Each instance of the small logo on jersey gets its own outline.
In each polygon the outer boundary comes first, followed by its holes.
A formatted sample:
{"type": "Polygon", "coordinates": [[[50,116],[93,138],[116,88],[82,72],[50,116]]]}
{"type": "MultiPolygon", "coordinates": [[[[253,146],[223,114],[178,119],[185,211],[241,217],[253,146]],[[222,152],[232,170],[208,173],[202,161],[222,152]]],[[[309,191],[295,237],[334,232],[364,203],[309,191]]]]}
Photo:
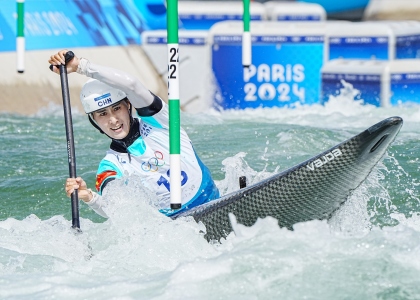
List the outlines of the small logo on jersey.
{"type": "Polygon", "coordinates": [[[315,169],[315,168],[319,168],[338,157],[342,155],[342,153],[340,149],[336,148],[319,158],[312,162],[307,165],[307,168],[312,171],[316,170],[315,169]]]}
{"type": "Polygon", "coordinates": [[[149,162],[143,162],[141,166],[143,171],[148,172],[157,172],[160,166],[166,165],[165,164],[164,157],[162,153],[159,151],[155,151],[154,155],[156,156],[151,158],[147,161],[149,162]]]}
{"type": "Polygon", "coordinates": [[[126,159],[125,161],[121,156],[117,155],[117,159],[120,163],[125,164],[126,163],[126,159]]]}
{"type": "Polygon", "coordinates": [[[153,128],[149,125],[145,123],[143,123],[141,129],[140,128],[140,133],[143,137],[147,137],[150,133],[152,129],[153,128]]]}
{"type": "Polygon", "coordinates": [[[103,95],[98,97],[94,98],[94,100],[97,104],[100,108],[101,107],[112,103],[111,94],[109,93],[107,93],[103,95]]]}

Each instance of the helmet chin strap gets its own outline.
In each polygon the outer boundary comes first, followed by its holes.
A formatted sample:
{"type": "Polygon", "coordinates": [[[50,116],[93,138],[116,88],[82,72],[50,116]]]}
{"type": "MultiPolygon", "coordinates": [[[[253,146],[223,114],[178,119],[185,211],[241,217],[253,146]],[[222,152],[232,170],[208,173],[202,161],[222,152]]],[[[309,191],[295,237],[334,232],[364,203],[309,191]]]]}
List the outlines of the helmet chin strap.
{"type": "MultiPolygon", "coordinates": [[[[95,120],[94,121],[92,114],[93,116],[93,113],[89,113],[91,114],[88,114],[88,118],[91,124],[97,129],[98,129],[101,134],[105,134],[102,130],[98,125],[95,120]]],[[[108,134],[107,136],[109,137],[108,134]]]]}
{"type": "Polygon", "coordinates": [[[130,103],[128,99],[126,100],[128,105],[129,105],[129,111],[130,123],[130,127],[131,129],[131,125],[133,124],[134,119],[132,115],[132,106],[131,101],[130,103]]]}

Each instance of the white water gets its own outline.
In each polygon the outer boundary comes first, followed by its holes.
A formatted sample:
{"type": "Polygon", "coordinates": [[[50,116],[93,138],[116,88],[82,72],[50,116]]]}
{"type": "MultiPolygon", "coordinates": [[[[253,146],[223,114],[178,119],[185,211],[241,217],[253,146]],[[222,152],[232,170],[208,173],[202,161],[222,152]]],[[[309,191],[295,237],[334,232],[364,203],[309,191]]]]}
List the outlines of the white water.
{"type": "MultiPolygon", "coordinates": [[[[171,220],[160,214],[150,205],[154,198],[138,184],[135,177],[129,178],[127,187],[115,181],[113,191],[106,195],[109,201],[107,212],[111,218],[102,223],[96,223],[81,217],[82,234],[77,234],[70,228],[71,222],[58,215],[44,221],[29,213],[25,220],[7,219],[0,222],[0,298],[5,299],[416,299],[420,298],[420,287],[418,283],[420,268],[420,216],[416,212],[410,218],[400,213],[383,182],[384,177],[395,171],[381,163],[364,183],[330,221],[313,221],[295,225],[294,231],[279,228],[276,221],[271,218],[261,220],[249,228],[236,223],[234,233],[220,243],[210,244],[202,237],[204,227],[191,219],[171,220]],[[383,207],[397,225],[392,227],[374,225],[370,220],[383,207]],[[373,210],[367,203],[374,200],[373,210]]],[[[294,124],[311,131],[329,129],[337,132],[337,143],[387,117],[397,115],[403,117],[405,124],[396,142],[420,137],[420,107],[378,108],[361,105],[343,93],[340,97],[334,98],[325,106],[299,107],[295,109],[264,109],[223,112],[212,111],[199,116],[183,115],[188,128],[192,131],[196,125],[223,124],[231,121],[254,124],[263,123],[286,125],[287,131],[274,130],[275,135],[255,130],[259,151],[256,156],[264,163],[269,160],[271,145],[278,144],[282,151],[299,152],[301,141],[293,135],[294,124]]],[[[222,158],[225,178],[216,182],[224,194],[236,189],[238,175],[248,173],[248,185],[274,173],[264,169],[254,170],[248,164],[249,153],[238,151],[235,155],[222,158]]],[[[404,180],[406,193],[418,193],[417,181],[404,180]]],[[[61,110],[51,107],[38,115],[61,114],[61,110]]],[[[387,162],[398,170],[398,161],[389,156],[387,162]]],[[[320,148],[320,140],[306,140],[316,149],[320,148]]],[[[280,163],[275,172],[283,167],[280,163]]]]}

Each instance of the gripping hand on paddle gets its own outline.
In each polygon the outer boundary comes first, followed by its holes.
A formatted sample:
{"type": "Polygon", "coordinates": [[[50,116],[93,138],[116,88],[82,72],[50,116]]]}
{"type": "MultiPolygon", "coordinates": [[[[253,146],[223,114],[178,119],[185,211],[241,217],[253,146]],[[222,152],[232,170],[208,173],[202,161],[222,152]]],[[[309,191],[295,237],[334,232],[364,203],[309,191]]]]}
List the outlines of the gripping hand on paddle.
{"type": "Polygon", "coordinates": [[[71,195],[77,188],[78,192],[78,196],[80,200],[81,198],[84,202],[88,202],[93,198],[93,194],[91,190],[87,188],[87,184],[86,183],[81,177],[76,177],[78,178],[67,178],[65,186],[66,195],[71,198],[71,195]]]}
{"type": "Polygon", "coordinates": [[[65,54],[69,51],[67,50],[62,50],[57,53],[53,55],[52,55],[48,61],[52,67],[53,68],[50,67],[51,70],[56,73],[59,74],[59,68],[58,66],[62,64],[67,66],[67,73],[69,73],[76,72],[79,64],[79,59],[75,54],[73,59],[66,63],[65,62],[65,54]]]}

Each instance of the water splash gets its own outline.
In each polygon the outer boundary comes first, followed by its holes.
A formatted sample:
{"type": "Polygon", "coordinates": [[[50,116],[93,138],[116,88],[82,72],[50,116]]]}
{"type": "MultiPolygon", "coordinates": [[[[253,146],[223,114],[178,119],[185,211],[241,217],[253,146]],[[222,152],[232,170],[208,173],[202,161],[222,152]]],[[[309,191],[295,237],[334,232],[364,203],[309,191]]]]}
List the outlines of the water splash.
{"type": "MultiPolygon", "coordinates": [[[[238,128],[255,132],[255,124],[266,123],[259,132],[275,130],[269,144],[247,140],[242,147],[257,149],[254,160],[262,160],[261,166],[252,170],[246,159],[253,154],[237,151],[237,155],[219,151],[209,152],[209,157],[214,156],[219,167],[220,161],[224,161],[224,179],[217,183],[225,193],[238,189],[238,177],[247,174],[250,184],[272,175],[264,167],[273,148],[285,150],[292,159],[296,159],[296,151],[305,155],[323,148],[323,143],[335,142],[392,115],[400,115],[405,121],[402,131],[385,159],[335,216],[337,222],[315,221],[296,224],[293,231],[278,227],[276,220],[264,218],[251,227],[235,224],[235,231],[219,244],[208,244],[203,237],[204,226],[189,219],[171,220],[155,211],[159,203],[136,183],[136,179],[130,177],[125,187],[115,181],[115,192],[107,194],[109,219],[94,223],[87,219],[81,218],[82,235],[74,235],[69,221],[59,215],[43,220],[33,214],[22,220],[10,219],[0,221],[0,299],[46,299],[50,298],[71,299],[100,299],[105,297],[119,299],[198,299],[213,298],[276,299],[286,297],[290,299],[391,299],[418,298],[420,291],[417,280],[420,267],[420,218],[415,205],[418,201],[418,138],[420,114],[419,106],[409,107],[375,108],[354,103],[351,92],[347,98],[335,99],[323,106],[301,106],[294,109],[263,109],[219,112],[197,115],[184,114],[183,124],[190,130],[200,126],[217,132],[212,138],[229,129],[236,135],[243,133],[238,128]]],[[[39,132],[51,134],[51,128],[62,128],[62,110],[58,108],[27,119],[6,115],[0,115],[2,138],[7,133],[19,136],[21,140],[29,141],[39,149],[45,145],[36,143],[40,138],[39,132]]],[[[28,192],[43,198],[38,186],[46,185],[50,194],[53,181],[66,172],[64,167],[51,168],[51,161],[35,170],[31,178],[38,189],[28,189],[18,175],[28,177],[27,169],[21,167],[16,180],[1,181],[15,184],[13,193],[18,194],[17,203],[23,203],[28,192]]],[[[84,115],[74,119],[82,132],[79,147],[90,150],[99,138],[95,132],[87,136],[91,129],[84,115]]],[[[63,200],[61,183],[53,187],[60,190],[56,201],[46,201],[40,206],[57,214],[60,208],[51,204],[63,200]]],[[[92,159],[102,153],[86,156],[85,173],[92,168],[92,159]]],[[[12,136],[5,152],[8,156],[16,145],[12,136]]],[[[27,216],[29,206],[15,205],[22,215],[27,216]]],[[[209,147],[208,137],[202,137],[199,132],[196,137],[209,147]]],[[[37,155],[37,151],[28,153],[31,158],[37,155]]],[[[15,172],[10,163],[5,169],[15,172]]],[[[23,162],[24,157],[20,151],[19,162],[23,162]]],[[[278,164],[287,164],[286,158],[278,164]]],[[[54,138],[49,141],[54,147],[54,138]]],[[[109,147],[104,141],[103,148],[109,147]]]]}
{"type": "Polygon", "coordinates": [[[279,168],[278,166],[274,172],[267,172],[265,168],[261,171],[256,171],[251,168],[246,161],[245,158],[247,154],[244,152],[240,152],[233,157],[229,157],[221,161],[225,168],[221,169],[225,172],[225,177],[223,180],[216,182],[216,183],[222,196],[223,195],[239,190],[239,178],[246,175],[247,185],[251,185],[256,183],[268,177],[277,173],[279,168]]]}
{"type": "MultiPolygon", "coordinates": [[[[40,220],[36,215],[30,215],[22,221],[10,218],[4,221],[0,222],[0,230],[2,238],[0,242],[0,251],[7,256],[0,255],[0,257],[8,257],[9,261],[0,261],[0,269],[7,273],[12,272],[30,272],[44,270],[54,270],[56,265],[60,263],[71,263],[83,260],[88,260],[91,256],[91,250],[86,236],[78,234],[75,230],[71,228],[71,224],[61,216],[56,216],[47,220],[40,220]],[[67,249],[72,249],[71,253],[67,249]]],[[[90,220],[84,220],[82,224],[89,226],[90,220]]]]}

